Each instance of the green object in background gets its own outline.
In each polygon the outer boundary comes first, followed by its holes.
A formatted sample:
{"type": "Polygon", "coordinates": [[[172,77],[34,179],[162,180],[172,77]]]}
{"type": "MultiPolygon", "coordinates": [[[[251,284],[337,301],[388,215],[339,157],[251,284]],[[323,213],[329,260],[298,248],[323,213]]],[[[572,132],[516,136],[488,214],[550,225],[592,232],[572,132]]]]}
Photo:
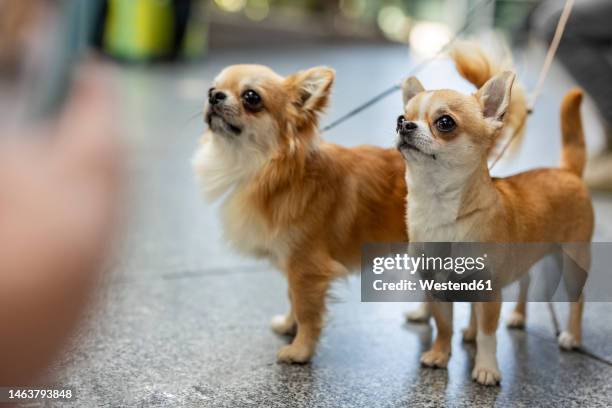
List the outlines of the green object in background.
{"type": "Polygon", "coordinates": [[[171,53],[174,39],[174,24],[172,2],[168,0],[109,0],[105,34],[104,35],[104,47],[106,51],[116,57],[131,60],[148,60],[165,57],[171,53]]]}

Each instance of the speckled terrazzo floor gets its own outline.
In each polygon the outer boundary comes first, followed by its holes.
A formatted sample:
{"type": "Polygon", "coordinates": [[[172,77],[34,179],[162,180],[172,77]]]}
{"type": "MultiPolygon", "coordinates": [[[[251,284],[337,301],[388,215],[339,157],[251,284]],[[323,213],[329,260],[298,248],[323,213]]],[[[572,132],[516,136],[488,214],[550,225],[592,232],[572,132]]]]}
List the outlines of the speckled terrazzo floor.
{"type": "MultiPolygon", "coordinates": [[[[284,74],[321,63],[335,68],[338,75],[332,105],[324,123],[404,76],[411,65],[407,51],[400,46],[380,45],[214,53],[204,65],[168,68],[118,68],[115,72],[123,115],[119,119],[128,138],[130,186],[129,222],[117,265],[87,322],[66,356],[56,367],[60,382],[76,387],[78,398],[74,407],[235,407],[252,406],[277,407],[516,406],[612,406],[612,303],[587,304],[585,315],[585,346],[590,354],[559,352],[546,305],[531,304],[526,332],[499,328],[498,356],[504,377],[501,387],[485,388],[470,382],[474,348],[455,337],[453,354],[448,370],[430,370],[419,367],[419,354],[429,346],[433,330],[427,325],[405,325],[402,314],[413,305],[360,303],[359,277],[338,283],[319,351],[311,364],[299,367],[275,364],[276,349],[288,341],[273,334],[267,325],[271,316],[286,311],[285,284],[282,276],[267,265],[236,255],[221,239],[216,206],[206,206],[200,199],[188,164],[202,126],[200,119],[188,120],[200,110],[208,82],[221,67],[235,62],[261,62],[284,74]]],[[[556,162],[559,152],[557,121],[560,97],[573,84],[559,68],[555,66],[531,123],[521,154],[496,169],[499,175],[556,162]]],[[[367,143],[391,146],[394,122],[401,104],[396,94],[326,136],[329,140],[348,145],[367,143]]],[[[420,77],[426,86],[470,90],[446,61],[436,61],[420,77]]],[[[595,195],[598,241],[612,240],[612,195],[595,195]]],[[[535,50],[529,54],[530,65],[519,70],[526,85],[531,85],[542,54],[535,50]]],[[[594,149],[600,142],[592,107],[586,111],[588,144],[594,149]]],[[[467,305],[457,305],[456,331],[467,322],[467,305]]],[[[564,319],[564,307],[557,304],[557,314],[564,319]]]]}

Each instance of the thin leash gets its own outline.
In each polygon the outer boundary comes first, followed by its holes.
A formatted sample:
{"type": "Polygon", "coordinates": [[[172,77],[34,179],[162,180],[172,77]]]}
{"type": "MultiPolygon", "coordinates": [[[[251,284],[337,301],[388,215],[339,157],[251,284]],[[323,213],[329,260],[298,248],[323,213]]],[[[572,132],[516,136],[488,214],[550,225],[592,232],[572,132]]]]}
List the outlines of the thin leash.
{"type": "MultiPolygon", "coordinates": [[[[446,52],[451,45],[468,29],[471,24],[473,15],[481,8],[492,2],[494,0],[482,0],[470,8],[466,16],[466,20],[464,24],[442,48],[433,56],[424,60],[421,62],[409,72],[407,76],[411,76],[415,75],[425,68],[430,63],[446,52]]],[[[321,129],[321,132],[324,133],[334,128],[360,113],[383,99],[401,89],[401,83],[397,83],[378,94],[321,129]]]]}
{"type": "Polygon", "coordinates": [[[543,65],[539,77],[537,84],[532,94],[532,98],[529,107],[529,112],[532,112],[537,100],[541,93],[544,85],[545,80],[548,75],[550,69],[564,33],[568,21],[575,2],[575,0],[566,0],[564,7],[559,19],[554,36],[550,45],[543,65]]]}
{"type": "MultiPolygon", "coordinates": [[[[528,104],[528,115],[532,114],[537,101],[542,91],[546,79],[553,62],[572,10],[576,0],[566,0],[563,10],[561,14],[552,40],[546,55],[545,60],[540,72],[536,86],[532,93],[530,102],[528,104]]],[[[515,139],[521,132],[526,123],[527,116],[525,116],[517,131],[512,136],[505,145],[489,167],[489,171],[497,164],[515,139]]],[[[555,310],[550,309],[553,315],[555,310]]]]}

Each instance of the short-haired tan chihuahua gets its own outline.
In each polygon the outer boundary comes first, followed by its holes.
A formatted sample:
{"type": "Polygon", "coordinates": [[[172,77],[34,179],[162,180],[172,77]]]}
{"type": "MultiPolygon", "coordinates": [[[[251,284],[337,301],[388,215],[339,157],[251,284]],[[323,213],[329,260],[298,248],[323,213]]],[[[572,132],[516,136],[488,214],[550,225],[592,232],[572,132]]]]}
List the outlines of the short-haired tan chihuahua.
{"type": "MultiPolygon", "coordinates": [[[[563,149],[559,167],[528,171],[505,178],[491,178],[487,164],[488,152],[504,125],[504,118],[511,100],[511,90],[516,75],[506,70],[488,80],[475,94],[466,95],[450,90],[426,91],[415,77],[408,78],[403,85],[405,112],[397,119],[398,147],[407,164],[406,179],[409,194],[407,200],[407,227],[411,242],[587,243],[592,239],[594,218],[589,192],[582,179],[586,156],[580,113],[582,94],[579,90],[571,90],[562,101],[561,116],[563,149]]],[[[466,340],[476,340],[477,350],[472,378],[480,384],[495,385],[501,380],[496,355],[496,331],[500,314],[501,296],[496,296],[495,301],[473,303],[470,327],[463,333],[466,340]]],[[[424,366],[446,367],[450,356],[452,331],[452,303],[432,302],[431,307],[437,328],[437,336],[430,350],[422,355],[421,361],[424,366]]],[[[581,340],[582,295],[571,306],[568,328],[560,335],[559,342],[564,349],[577,347],[581,340]]],[[[512,270],[513,265],[509,264],[497,273],[504,284],[527,272],[530,265],[524,265],[521,271],[512,270]]],[[[589,255],[583,253],[577,262],[588,271],[589,255]]]]}

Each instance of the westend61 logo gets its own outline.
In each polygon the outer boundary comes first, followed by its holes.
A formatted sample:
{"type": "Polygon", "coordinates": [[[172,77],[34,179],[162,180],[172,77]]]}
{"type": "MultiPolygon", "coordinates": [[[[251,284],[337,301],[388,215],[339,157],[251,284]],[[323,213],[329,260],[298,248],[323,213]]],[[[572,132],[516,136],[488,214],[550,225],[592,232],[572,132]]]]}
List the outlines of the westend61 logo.
{"type": "Polygon", "coordinates": [[[530,279],[527,301],[538,302],[573,302],[583,296],[590,301],[612,302],[612,276],[609,272],[612,261],[612,243],[555,242],[521,243],[436,242],[413,242],[406,243],[368,243],[363,246],[361,262],[361,300],[365,302],[416,302],[425,299],[431,300],[468,302],[507,301],[522,299],[518,281],[530,279]]]}
{"type": "Polygon", "coordinates": [[[426,256],[424,253],[416,257],[403,253],[405,254],[395,254],[395,256],[377,257],[373,259],[372,272],[375,274],[380,274],[390,270],[401,270],[406,271],[413,275],[418,271],[424,272],[431,271],[452,271],[460,275],[466,272],[479,271],[483,271],[486,267],[485,262],[487,254],[477,257],[456,257],[426,256]]]}
{"type": "Polygon", "coordinates": [[[493,295],[496,284],[491,275],[490,255],[479,246],[467,245],[459,245],[452,243],[422,243],[395,244],[365,245],[362,255],[362,301],[416,301],[426,296],[445,301],[458,300],[487,299],[493,295]]]}
{"type": "Polygon", "coordinates": [[[391,256],[373,257],[372,262],[372,274],[381,275],[387,272],[390,280],[376,279],[372,280],[372,290],[377,291],[437,291],[447,292],[462,291],[466,292],[483,291],[493,291],[491,279],[483,279],[479,272],[485,271],[487,254],[480,256],[429,256],[422,253],[418,256],[414,256],[404,253],[391,256]],[[417,281],[415,281],[414,275],[419,272],[417,281]],[[463,276],[467,272],[471,277],[463,276]],[[456,274],[456,282],[452,277],[456,274]]]}

